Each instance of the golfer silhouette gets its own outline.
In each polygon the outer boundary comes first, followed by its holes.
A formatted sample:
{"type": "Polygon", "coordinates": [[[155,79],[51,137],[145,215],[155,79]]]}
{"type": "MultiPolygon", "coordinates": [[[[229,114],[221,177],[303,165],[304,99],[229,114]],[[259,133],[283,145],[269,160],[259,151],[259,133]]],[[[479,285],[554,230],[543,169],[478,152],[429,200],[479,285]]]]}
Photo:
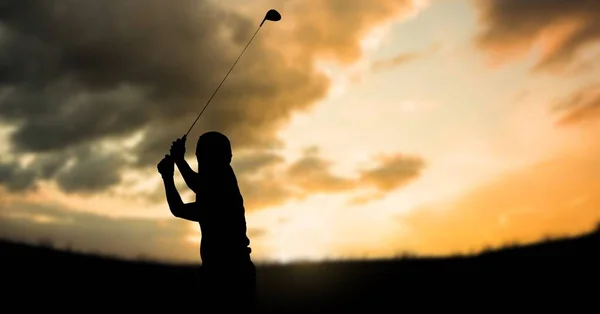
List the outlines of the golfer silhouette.
{"type": "Polygon", "coordinates": [[[226,136],[218,132],[207,132],[199,137],[196,148],[196,155],[198,163],[198,173],[194,172],[184,159],[186,137],[174,141],[168,154],[160,161],[157,167],[163,179],[167,200],[171,213],[176,217],[199,223],[201,231],[200,255],[202,262],[199,274],[200,297],[205,301],[199,303],[205,312],[213,311],[222,313],[244,309],[244,312],[251,312],[255,310],[256,269],[250,257],[250,242],[246,234],[247,230],[244,205],[235,174],[231,166],[232,154],[230,141],[226,136]],[[187,204],[183,202],[174,182],[174,168],[176,164],[189,188],[196,193],[196,201],[187,204]]]}

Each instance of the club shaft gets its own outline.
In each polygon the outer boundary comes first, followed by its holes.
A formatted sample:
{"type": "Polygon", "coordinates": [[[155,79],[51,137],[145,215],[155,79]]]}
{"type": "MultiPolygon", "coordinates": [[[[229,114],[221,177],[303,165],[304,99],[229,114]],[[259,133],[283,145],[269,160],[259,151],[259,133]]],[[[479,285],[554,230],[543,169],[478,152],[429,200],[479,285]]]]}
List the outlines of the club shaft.
{"type": "Polygon", "coordinates": [[[184,137],[188,137],[187,136],[203,113],[210,103],[218,91],[225,81],[228,76],[231,72],[242,56],[261,28],[262,24],[257,28],[257,30],[256,31],[242,51],[220,83],[215,90],[211,96],[202,110],[198,115],[191,126],[185,134],[184,137]]]}

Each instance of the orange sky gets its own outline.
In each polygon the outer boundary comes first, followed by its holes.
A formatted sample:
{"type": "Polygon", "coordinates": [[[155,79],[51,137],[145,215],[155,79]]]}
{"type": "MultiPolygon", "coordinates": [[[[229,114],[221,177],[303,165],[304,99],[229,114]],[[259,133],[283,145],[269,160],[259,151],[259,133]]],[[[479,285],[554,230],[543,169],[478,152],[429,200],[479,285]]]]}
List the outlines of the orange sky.
{"type": "MultiPolygon", "coordinates": [[[[474,0],[280,1],[276,0],[172,3],[151,1],[140,7],[132,0],[118,4],[95,1],[49,8],[14,6],[0,20],[0,43],[8,52],[0,57],[0,67],[6,67],[6,79],[0,82],[0,164],[0,237],[38,242],[49,238],[58,246],[134,258],[142,255],[168,261],[198,261],[199,226],[170,217],[156,165],[173,141],[184,132],[252,34],[264,12],[274,7],[284,15],[279,23],[266,23],[190,135],[191,139],[212,128],[230,136],[234,149],[234,166],[245,202],[254,260],[388,257],[406,253],[433,255],[474,252],[489,247],[586,232],[600,221],[600,143],[600,84],[599,78],[600,6],[590,0],[539,2],[474,0]]],[[[186,201],[194,198],[178,178],[186,201]]]]}

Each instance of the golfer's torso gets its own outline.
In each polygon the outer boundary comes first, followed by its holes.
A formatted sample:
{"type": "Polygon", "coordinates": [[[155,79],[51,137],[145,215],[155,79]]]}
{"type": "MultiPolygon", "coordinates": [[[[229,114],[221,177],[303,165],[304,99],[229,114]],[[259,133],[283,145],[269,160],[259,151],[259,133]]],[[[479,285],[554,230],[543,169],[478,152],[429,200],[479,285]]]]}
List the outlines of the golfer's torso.
{"type": "Polygon", "coordinates": [[[247,230],[243,203],[243,199],[233,173],[217,175],[206,176],[201,183],[201,187],[196,195],[196,202],[199,206],[200,217],[199,221],[202,235],[200,248],[200,252],[203,264],[214,260],[220,263],[225,261],[244,260],[249,258],[250,250],[250,242],[246,234],[247,230]]]}
{"type": "Polygon", "coordinates": [[[203,263],[207,263],[213,261],[220,263],[228,261],[244,260],[248,259],[251,251],[249,247],[250,242],[246,234],[247,230],[244,212],[244,207],[232,206],[222,207],[216,206],[211,208],[206,208],[202,211],[202,215],[200,223],[201,235],[200,253],[203,263]]]}

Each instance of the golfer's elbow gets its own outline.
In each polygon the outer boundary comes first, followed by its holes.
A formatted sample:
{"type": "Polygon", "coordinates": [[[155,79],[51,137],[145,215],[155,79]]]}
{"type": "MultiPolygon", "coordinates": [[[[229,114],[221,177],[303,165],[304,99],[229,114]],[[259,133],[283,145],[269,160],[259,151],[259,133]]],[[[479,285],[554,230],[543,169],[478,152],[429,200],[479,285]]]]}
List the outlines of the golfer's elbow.
{"type": "Polygon", "coordinates": [[[184,181],[185,181],[187,186],[195,193],[198,193],[199,189],[199,186],[197,178],[191,178],[185,179],[184,177],[184,181]]]}
{"type": "Polygon", "coordinates": [[[178,206],[171,207],[171,213],[177,218],[195,222],[199,222],[199,219],[198,212],[195,207],[194,203],[182,204],[184,203],[180,204],[176,205],[178,206]]]}
{"type": "Polygon", "coordinates": [[[181,218],[182,214],[184,211],[184,205],[182,201],[181,203],[177,203],[169,204],[169,208],[173,216],[177,218],[181,218]]]}
{"type": "Polygon", "coordinates": [[[182,219],[186,219],[187,220],[186,216],[185,216],[181,210],[171,210],[172,215],[176,218],[182,219]]]}

